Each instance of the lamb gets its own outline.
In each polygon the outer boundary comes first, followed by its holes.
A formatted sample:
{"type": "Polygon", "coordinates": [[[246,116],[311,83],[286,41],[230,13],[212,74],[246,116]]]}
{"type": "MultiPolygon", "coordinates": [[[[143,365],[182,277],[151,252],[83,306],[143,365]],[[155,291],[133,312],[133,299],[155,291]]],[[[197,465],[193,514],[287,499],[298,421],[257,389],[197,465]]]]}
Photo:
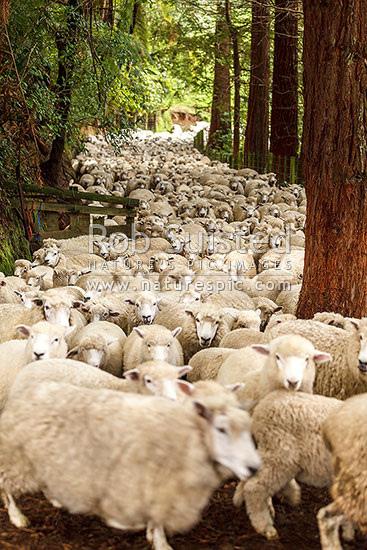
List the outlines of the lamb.
{"type": "Polygon", "coordinates": [[[285,289],[279,293],[276,299],[277,304],[282,307],[282,312],[285,314],[291,314],[295,315],[297,307],[299,296],[301,289],[301,283],[296,285],[292,285],[291,289],[285,289]]]}
{"type": "Polygon", "coordinates": [[[252,298],[255,308],[256,309],[260,309],[261,325],[259,330],[264,331],[270,319],[275,313],[279,313],[282,309],[282,307],[277,305],[276,303],[269,299],[264,297],[256,297],[252,298]]]}
{"type": "Polygon", "coordinates": [[[126,338],[126,336],[122,329],[116,325],[105,321],[98,321],[87,325],[78,332],[73,338],[69,346],[70,350],[68,356],[84,362],[117,376],[121,376],[123,367],[123,348],[126,338]]]}
{"type": "Polygon", "coordinates": [[[37,266],[27,271],[24,278],[28,286],[38,287],[42,290],[47,290],[53,287],[53,269],[47,266],[40,265],[42,266],[37,266]]]}
{"type": "Polygon", "coordinates": [[[14,266],[14,276],[20,277],[24,278],[24,277],[28,270],[30,270],[32,266],[30,261],[25,259],[19,259],[15,261],[14,266]]]}
{"type": "Polygon", "coordinates": [[[10,391],[11,395],[31,385],[47,381],[66,382],[74,385],[97,389],[109,389],[124,392],[129,392],[150,395],[157,395],[174,400],[178,399],[183,391],[182,395],[192,393],[193,389],[192,385],[179,378],[191,370],[189,366],[176,367],[163,361],[150,361],[142,363],[136,368],[126,372],[123,379],[79,361],[68,359],[51,359],[28,364],[18,373],[10,391]]]}
{"type": "Polygon", "coordinates": [[[173,331],[169,330],[165,327],[157,325],[147,325],[145,326],[135,327],[125,341],[123,357],[124,369],[126,371],[134,368],[145,361],[156,360],[161,360],[166,361],[173,365],[184,365],[182,346],[176,338],[182,330],[181,327],[176,327],[173,331]]]}
{"type": "Polygon", "coordinates": [[[334,478],[330,490],[333,500],[332,504],[320,509],[317,516],[319,525],[320,535],[323,550],[341,550],[338,530],[340,526],[347,527],[352,521],[364,534],[366,530],[366,496],[367,492],[365,471],[366,441],[366,420],[367,404],[366,395],[360,395],[349,399],[339,408],[327,417],[322,426],[323,437],[327,447],[332,452],[334,478]]]}
{"type": "Polygon", "coordinates": [[[199,380],[215,380],[221,365],[225,360],[234,350],[229,348],[216,347],[214,348],[210,348],[198,351],[190,360],[189,364],[193,369],[188,373],[187,378],[189,382],[195,382],[199,380]]]}
{"type": "Polygon", "coordinates": [[[251,400],[251,410],[266,395],[272,391],[283,387],[290,391],[301,391],[311,393],[315,376],[315,363],[321,363],[331,360],[331,355],[315,349],[311,342],[300,336],[292,335],[284,335],[273,340],[268,344],[255,344],[249,348],[244,348],[236,351],[225,360],[221,366],[216,381],[224,385],[240,382],[244,383],[244,387],[238,391],[238,398],[244,401],[251,400]],[[266,357],[265,360],[257,362],[253,355],[255,351],[266,357]]]}
{"type": "Polygon", "coordinates": [[[283,388],[272,392],[262,399],[253,412],[253,432],[262,462],[262,467],[252,479],[238,484],[234,497],[234,502],[237,507],[245,500],[247,513],[255,530],[269,539],[277,538],[278,534],[273,523],[273,510],[268,500],[280,491],[285,490],[285,494],[291,502],[297,503],[299,499],[299,489],[293,480],[297,480],[315,487],[329,486],[332,481],[332,464],[331,455],[322,438],[322,426],[327,417],[342,406],[342,402],[333,398],[301,392],[290,392],[283,388]]]}
{"type": "Polygon", "coordinates": [[[230,407],[218,397],[216,402],[211,398],[209,407],[203,402],[196,401],[180,404],[162,398],[122,394],[109,390],[94,390],[56,382],[45,382],[31,386],[16,394],[9,400],[0,420],[0,485],[5,494],[3,499],[11,520],[18,528],[27,525],[28,521],[16,506],[13,496],[42,490],[50,501],[56,502],[72,513],[94,514],[102,518],[109,526],[125,530],[147,528],[147,538],[155,550],[168,550],[165,532],[173,533],[187,530],[197,522],[212,493],[232,472],[244,481],[258,470],[260,463],[251,435],[251,421],[247,413],[236,407],[230,407]],[[44,430],[44,418],[53,425],[53,430],[44,430]],[[167,438],[167,430],[175,436],[167,438]],[[144,476],[140,475],[144,464],[144,476]]]}
{"type": "Polygon", "coordinates": [[[317,368],[314,386],[314,393],[338,398],[343,400],[356,394],[367,392],[367,318],[357,321],[352,321],[353,332],[348,331],[311,320],[298,320],[282,322],[270,329],[268,333],[271,339],[282,334],[300,334],[312,342],[315,346],[321,348],[330,353],[333,358],[332,362],[321,365],[317,368]]]}
{"type": "Polygon", "coordinates": [[[16,328],[18,333],[28,338],[25,340],[11,340],[0,344],[0,410],[4,407],[11,386],[18,372],[28,363],[34,361],[45,360],[51,358],[65,358],[67,353],[67,345],[64,338],[71,329],[66,329],[58,325],[52,325],[45,321],[40,321],[31,327],[24,325],[18,325],[16,328]]]}
{"type": "Polygon", "coordinates": [[[225,335],[219,344],[220,347],[238,349],[243,348],[249,346],[253,344],[258,344],[265,343],[267,340],[263,333],[256,330],[244,328],[233,330],[225,335]]]}
{"type": "Polygon", "coordinates": [[[189,362],[192,356],[201,349],[207,347],[213,347],[217,346],[225,334],[229,332],[233,321],[228,319],[224,312],[211,304],[204,303],[198,306],[193,306],[184,308],[181,306],[175,306],[158,313],[154,322],[162,325],[172,330],[177,324],[182,327],[182,331],[178,338],[183,348],[184,352],[185,363],[189,362]]]}
{"type": "Polygon", "coordinates": [[[353,326],[348,318],[343,317],[341,314],[330,312],[319,312],[314,315],[313,320],[321,322],[340,328],[347,330],[354,330],[353,326]]]}
{"type": "Polygon", "coordinates": [[[83,304],[78,300],[74,300],[70,295],[56,292],[57,293],[48,294],[43,301],[43,310],[45,319],[51,323],[59,324],[65,327],[74,326],[77,331],[87,324],[85,319],[81,313],[73,308],[81,306],[83,304]]]}

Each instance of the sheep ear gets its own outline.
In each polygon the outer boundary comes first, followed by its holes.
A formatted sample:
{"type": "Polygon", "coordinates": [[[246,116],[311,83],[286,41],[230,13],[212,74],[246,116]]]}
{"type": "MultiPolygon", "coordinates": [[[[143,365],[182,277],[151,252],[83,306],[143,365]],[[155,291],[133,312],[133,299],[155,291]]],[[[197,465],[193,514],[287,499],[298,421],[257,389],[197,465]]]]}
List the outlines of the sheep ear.
{"type": "Polygon", "coordinates": [[[129,379],[135,381],[139,380],[139,373],[138,369],[133,369],[126,371],[123,375],[123,376],[125,379],[129,379]]]}
{"type": "Polygon", "coordinates": [[[210,423],[212,422],[213,414],[211,410],[202,403],[199,401],[193,401],[193,405],[198,415],[205,419],[206,420],[210,423]]]}
{"type": "Polygon", "coordinates": [[[282,311],[283,307],[284,306],[279,306],[275,309],[274,309],[273,313],[279,312],[282,311]]]}
{"type": "Polygon", "coordinates": [[[236,392],[240,389],[244,388],[245,386],[245,384],[243,383],[235,383],[233,384],[229,384],[225,385],[226,388],[232,392],[236,392]]]}
{"type": "Polygon", "coordinates": [[[178,367],[178,375],[180,378],[192,370],[192,367],[189,365],[185,365],[181,367],[178,367]]]}
{"type": "Polygon", "coordinates": [[[114,338],[108,341],[107,344],[108,346],[111,345],[119,340],[117,337],[115,338],[114,338]]]}
{"type": "Polygon", "coordinates": [[[69,358],[73,357],[78,354],[79,349],[79,345],[76,346],[70,350],[69,351],[67,354],[67,358],[69,358]]]}
{"type": "Polygon", "coordinates": [[[333,359],[331,355],[329,353],[317,350],[315,350],[313,357],[315,363],[323,363],[329,361],[330,361],[333,359]]]}
{"type": "Polygon", "coordinates": [[[20,291],[16,290],[12,291],[18,296],[22,297],[22,293],[20,291]]]}
{"type": "Polygon", "coordinates": [[[15,328],[15,330],[24,336],[29,337],[30,335],[30,327],[26,325],[17,325],[15,328]]]}
{"type": "Polygon", "coordinates": [[[129,298],[128,298],[124,300],[125,303],[129,303],[129,304],[134,306],[135,305],[135,301],[129,298]]]}
{"type": "Polygon", "coordinates": [[[269,347],[268,345],[264,345],[254,344],[255,345],[251,345],[250,347],[261,354],[265,355],[269,355],[270,352],[269,347]]]}
{"type": "Polygon", "coordinates": [[[138,327],[134,327],[133,330],[134,331],[138,334],[139,337],[143,339],[144,337],[144,332],[138,327]]]}
{"type": "Polygon", "coordinates": [[[6,286],[7,284],[3,279],[0,283],[0,286],[6,286]]]}
{"type": "Polygon", "coordinates": [[[259,308],[255,310],[255,313],[260,316],[261,314],[261,309],[259,308]]]}
{"type": "Polygon", "coordinates": [[[79,300],[74,300],[72,303],[72,307],[74,308],[78,308],[83,306],[84,304],[85,303],[79,300]]]}
{"type": "Polygon", "coordinates": [[[195,316],[194,312],[190,310],[185,310],[185,313],[189,315],[194,318],[195,316]]]}
{"type": "Polygon", "coordinates": [[[176,383],[182,392],[187,395],[191,395],[194,393],[195,387],[194,385],[186,381],[182,380],[177,380],[176,383]]]}
{"type": "Polygon", "coordinates": [[[181,333],[182,329],[182,327],[180,326],[171,331],[173,336],[176,337],[181,333]]]}
{"type": "Polygon", "coordinates": [[[350,320],[351,325],[357,330],[359,330],[359,321],[355,320],[350,320]]]}
{"type": "Polygon", "coordinates": [[[120,314],[120,312],[116,311],[109,311],[109,315],[112,317],[118,317],[120,314]]]}

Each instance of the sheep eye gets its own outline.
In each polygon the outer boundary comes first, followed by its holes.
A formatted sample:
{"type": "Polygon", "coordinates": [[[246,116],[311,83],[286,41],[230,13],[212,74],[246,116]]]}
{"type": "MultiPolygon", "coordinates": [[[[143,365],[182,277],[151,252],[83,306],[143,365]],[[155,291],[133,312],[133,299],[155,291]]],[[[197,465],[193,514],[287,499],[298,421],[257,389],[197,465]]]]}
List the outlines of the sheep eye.
{"type": "Polygon", "coordinates": [[[199,323],[200,321],[200,319],[198,318],[196,318],[196,322],[199,323]]]}
{"type": "Polygon", "coordinates": [[[280,356],[277,352],[275,355],[275,356],[277,360],[280,360],[280,356]]]}
{"type": "Polygon", "coordinates": [[[151,349],[151,344],[148,343],[147,345],[148,349],[151,349]]]}
{"type": "Polygon", "coordinates": [[[57,339],[56,337],[53,341],[54,343],[58,343],[59,341],[58,337],[57,339]]]}
{"type": "Polygon", "coordinates": [[[49,310],[51,308],[47,305],[45,305],[44,308],[45,310],[49,310]]]}
{"type": "Polygon", "coordinates": [[[169,342],[166,347],[169,348],[171,347],[171,345],[169,342]]]}
{"type": "Polygon", "coordinates": [[[227,433],[226,429],[222,427],[218,427],[217,430],[219,432],[223,434],[227,434],[227,433]]]}
{"type": "Polygon", "coordinates": [[[363,336],[364,335],[360,334],[360,340],[363,340],[363,336]]]}

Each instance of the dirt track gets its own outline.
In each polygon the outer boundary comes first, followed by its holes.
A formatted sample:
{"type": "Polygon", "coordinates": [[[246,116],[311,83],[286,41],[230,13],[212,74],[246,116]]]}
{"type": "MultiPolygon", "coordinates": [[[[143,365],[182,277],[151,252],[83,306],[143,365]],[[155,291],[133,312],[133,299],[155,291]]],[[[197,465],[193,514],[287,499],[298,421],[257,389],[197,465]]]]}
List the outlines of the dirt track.
{"type": "MultiPolygon", "coordinates": [[[[243,509],[234,508],[231,501],[234,489],[234,483],[228,483],[219,491],[215,493],[201,523],[187,534],[173,537],[169,541],[176,550],[320,550],[318,531],[315,517],[318,509],[330,501],[327,491],[316,490],[303,487],[303,505],[294,509],[276,503],[276,524],[281,536],[280,540],[268,542],[253,531],[243,509]]],[[[55,509],[42,498],[34,495],[19,500],[22,509],[32,522],[32,529],[18,530],[9,523],[5,510],[0,508],[0,550],[149,550],[144,533],[128,534],[106,527],[99,519],[70,515],[64,511],[55,509]]],[[[357,543],[343,545],[344,550],[367,550],[367,539],[357,538],[357,543]]]]}

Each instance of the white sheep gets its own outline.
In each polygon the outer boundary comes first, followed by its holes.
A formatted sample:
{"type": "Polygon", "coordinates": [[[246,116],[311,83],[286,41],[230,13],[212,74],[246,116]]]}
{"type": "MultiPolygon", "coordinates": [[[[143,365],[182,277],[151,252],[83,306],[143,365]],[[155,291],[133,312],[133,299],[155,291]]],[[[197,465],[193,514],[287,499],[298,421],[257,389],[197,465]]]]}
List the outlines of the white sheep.
{"type": "Polygon", "coordinates": [[[253,344],[260,344],[267,341],[263,333],[249,328],[240,328],[232,331],[225,335],[219,344],[220,347],[237,349],[247,347],[253,344]]]}
{"type": "MultiPolygon", "coordinates": [[[[350,398],[339,408],[328,416],[324,422],[322,428],[323,437],[327,447],[332,452],[334,478],[330,490],[333,502],[327,506],[320,509],[317,515],[320,533],[321,542],[323,550],[341,550],[339,535],[339,527],[349,528],[356,526],[364,533],[366,532],[366,502],[367,492],[365,464],[366,448],[366,421],[367,405],[366,394],[350,398]]],[[[352,540],[354,533],[353,527],[348,538],[352,540]]]]}
{"type": "Polygon", "coordinates": [[[317,368],[314,386],[314,393],[345,399],[359,393],[367,392],[367,318],[359,321],[351,321],[354,328],[353,332],[331,326],[312,320],[298,320],[281,322],[269,330],[268,337],[273,338],[283,334],[299,334],[310,340],[313,344],[329,353],[333,358],[331,362],[324,363],[317,368]]]}
{"type": "Polygon", "coordinates": [[[211,398],[209,407],[202,401],[179,404],[163,398],[123,394],[109,390],[96,390],[78,387],[65,383],[45,382],[30,386],[12,396],[0,419],[0,484],[10,521],[18,527],[24,527],[29,522],[17,507],[12,495],[43,490],[48,499],[64,507],[71,513],[99,515],[110,527],[126,530],[147,528],[147,538],[155,550],[168,550],[165,532],[173,533],[187,530],[197,522],[213,491],[232,473],[245,480],[258,470],[260,463],[251,435],[251,421],[247,413],[236,407],[230,407],[218,396],[216,404],[211,398]],[[45,417],[52,426],[51,430],[44,430],[45,417]]]}
{"type": "Polygon", "coordinates": [[[98,321],[89,324],[82,328],[72,339],[69,348],[68,357],[84,362],[108,372],[116,376],[121,376],[123,368],[123,349],[126,338],[126,336],[122,329],[113,323],[102,321],[98,321]]]}
{"type": "Polygon", "coordinates": [[[0,410],[2,409],[6,401],[11,386],[17,374],[27,363],[54,358],[65,358],[67,354],[67,345],[65,339],[68,333],[72,331],[73,327],[66,329],[58,325],[53,325],[45,321],[40,321],[32,326],[20,325],[16,326],[17,333],[25,336],[28,340],[10,340],[1,344],[0,345],[0,410]]]}
{"type": "Polygon", "coordinates": [[[238,507],[245,500],[247,513],[255,530],[270,540],[279,537],[273,522],[274,511],[269,500],[276,494],[284,490],[289,501],[295,503],[299,502],[299,489],[294,480],[316,487],[328,487],[332,481],[332,464],[331,455],[322,438],[322,425],[327,417],[342,406],[342,402],[336,399],[302,392],[292,392],[282,389],[270,393],[260,401],[253,414],[253,432],[262,462],[262,467],[252,479],[238,484],[234,497],[234,502],[238,507]]]}
{"type": "Polygon", "coordinates": [[[123,379],[79,361],[68,359],[52,359],[28,364],[18,373],[10,390],[10,396],[30,385],[46,381],[65,382],[78,386],[99,389],[109,389],[118,391],[160,396],[175,400],[183,394],[191,394],[194,386],[180,378],[190,371],[190,366],[177,367],[162,361],[148,361],[141,364],[136,368],[126,372],[123,379]]]}
{"type": "Polygon", "coordinates": [[[190,358],[189,365],[193,368],[186,378],[191,382],[195,382],[199,380],[215,380],[221,365],[225,360],[234,350],[229,348],[217,347],[205,349],[199,351],[190,358]]]}
{"type": "Polygon", "coordinates": [[[301,391],[311,393],[315,376],[315,365],[329,361],[332,357],[327,353],[315,349],[311,342],[298,335],[285,335],[274,339],[268,344],[255,344],[248,348],[237,350],[226,359],[221,366],[216,380],[223,385],[233,384],[237,382],[244,383],[244,387],[239,390],[237,395],[240,400],[251,401],[251,411],[263,397],[272,391],[283,387],[290,391],[301,391]],[[260,359],[254,358],[254,352],[261,355],[260,359]]]}
{"type": "Polygon", "coordinates": [[[136,296],[135,299],[127,298],[124,301],[133,306],[134,306],[133,312],[128,316],[128,335],[134,327],[147,324],[151,324],[153,322],[158,311],[158,307],[160,299],[153,292],[143,291],[136,296]]]}
{"type": "Polygon", "coordinates": [[[232,324],[233,320],[222,311],[213,305],[204,303],[198,306],[190,306],[185,308],[179,305],[164,310],[158,313],[154,322],[162,325],[172,330],[177,324],[182,327],[182,331],[179,335],[178,339],[183,347],[185,362],[188,362],[195,353],[204,348],[217,346],[225,334],[229,332],[232,324]]]}
{"type": "Polygon", "coordinates": [[[27,308],[21,304],[0,304],[0,317],[1,321],[0,326],[0,343],[6,342],[6,341],[19,338],[19,334],[16,329],[16,326],[22,323],[26,324],[30,326],[40,321],[45,319],[42,309],[40,307],[33,305],[32,309],[27,308]]]}
{"type": "Polygon", "coordinates": [[[176,337],[181,333],[181,327],[177,327],[171,331],[165,327],[158,325],[143,325],[145,326],[135,327],[131,333],[127,338],[124,345],[123,360],[125,371],[132,369],[144,361],[157,360],[162,360],[174,365],[183,365],[183,352],[180,344],[176,337]]]}

